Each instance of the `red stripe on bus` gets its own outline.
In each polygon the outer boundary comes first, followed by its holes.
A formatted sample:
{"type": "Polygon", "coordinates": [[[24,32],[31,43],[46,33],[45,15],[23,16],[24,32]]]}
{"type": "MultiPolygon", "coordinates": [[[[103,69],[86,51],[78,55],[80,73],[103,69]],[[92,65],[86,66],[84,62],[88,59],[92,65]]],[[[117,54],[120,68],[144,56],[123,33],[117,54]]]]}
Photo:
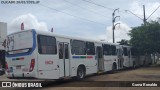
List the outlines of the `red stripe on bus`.
{"type": "Polygon", "coordinates": [[[93,58],[93,56],[87,56],[87,58],[93,58]]]}
{"type": "Polygon", "coordinates": [[[22,58],[19,58],[19,60],[24,60],[24,57],[20,57],[22,58]]]}

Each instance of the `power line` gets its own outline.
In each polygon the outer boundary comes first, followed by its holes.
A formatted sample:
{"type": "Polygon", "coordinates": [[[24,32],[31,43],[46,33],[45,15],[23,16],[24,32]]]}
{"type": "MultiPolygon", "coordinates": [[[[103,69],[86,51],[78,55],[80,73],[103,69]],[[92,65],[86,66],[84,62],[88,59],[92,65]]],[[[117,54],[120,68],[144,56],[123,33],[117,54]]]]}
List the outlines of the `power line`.
{"type": "Polygon", "coordinates": [[[113,10],[112,11],[115,9],[101,5],[94,2],[89,1],[85,0],[82,0],[82,1],[93,4],[97,6],[105,8],[109,10],[113,10]]]}
{"type": "Polygon", "coordinates": [[[100,15],[104,17],[106,17],[106,16],[98,13],[91,10],[85,9],[87,8],[82,7],[77,4],[70,2],[66,0],[63,0],[66,2],[70,4],[78,7],[84,10],[86,10],[96,14],[96,15],[100,15]]]}
{"type": "Polygon", "coordinates": [[[146,20],[149,18],[159,9],[160,5],[150,14],[150,15],[146,20]]]}
{"type": "MultiPolygon", "coordinates": [[[[116,9],[108,7],[98,4],[97,3],[85,0],[81,0],[88,3],[93,4],[97,6],[99,6],[113,11],[116,9]]],[[[120,11],[117,12],[124,12],[122,11],[118,10],[120,11]]]]}
{"type": "Polygon", "coordinates": [[[107,26],[106,25],[106,24],[98,22],[91,20],[81,17],[76,16],[69,13],[64,12],[54,8],[47,6],[46,6],[42,4],[36,4],[42,6],[55,11],[60,12],[67,15],[71,16],[75,18],[87,21],[100,24],[103,25],[107,26]]]}
{"type": "Polygon", "coordinates": [[[131,13],[133,15],[137,17],[142,20],[144,20],[142,18],[132,12],[128,10],[124,10],[127,12],[127,11],[131,13]]]}
{"type": "Polygon", "coordinates": [[[126,12],[122,12],[121,15],[121,16],[123,20],[121,20],[125,23],[131,22],[130,21],[129,22],[127,18],[126,20],[126,18],[123,14],[126,12]]]}
{"type": "Polygon", "coordinates": [[[127,11],[134,15],[140,19],[143,20],[144,24],[145,25],[146,25],[146,21],[157,11],[160,6],[160,5],[151,13],[147,19],[146,20],[145,11],[145,5],[143,5],[143,14],[144,12],[143,16],[144,14],[144,19],[143,19],[137,15],[132,12],[128,10],[124,10],[127,11]]]}

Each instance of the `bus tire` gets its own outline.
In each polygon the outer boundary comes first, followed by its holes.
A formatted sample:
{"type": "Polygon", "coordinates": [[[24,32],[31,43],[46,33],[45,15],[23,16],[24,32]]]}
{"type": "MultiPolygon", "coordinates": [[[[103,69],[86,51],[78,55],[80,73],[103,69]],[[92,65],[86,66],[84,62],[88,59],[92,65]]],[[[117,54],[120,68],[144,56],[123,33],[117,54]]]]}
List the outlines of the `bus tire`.
{"type": "Polygon", "coordinates": [[[86,72],[85,71],[85,67],[79,66],[77,70],[77,75],[76,79],[79,80],[80,80],[84,79],[86,72]]]}

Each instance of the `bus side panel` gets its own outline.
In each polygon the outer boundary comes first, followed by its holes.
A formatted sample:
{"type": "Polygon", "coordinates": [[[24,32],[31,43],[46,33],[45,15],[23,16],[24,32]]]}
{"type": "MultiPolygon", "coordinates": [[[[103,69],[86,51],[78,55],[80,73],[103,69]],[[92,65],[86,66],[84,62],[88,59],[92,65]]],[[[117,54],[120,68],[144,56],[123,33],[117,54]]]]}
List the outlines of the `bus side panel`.
{"type": "MultiPolygon", "coordinates": [[[[70,63],[71,67],[70,68],[71,72],[71,76],[77,76],[77,70],[79,65],[84,65],[86,69],[86,75],[96,73],[97,71],[97,61],[95,55],[78,55],[72,54],[70,51],[71,58],[70,56],[71,63],[70,61],[71,65],[70,63]]],[[[71,46],[70,48],[72,48],[71,46]]]]}
{"type": "Polygon", "coordinates": [[[90,56],[93,58],[88,58],[86,61],[86,74],[90,74],[98,72],[97,71],[97,60],[96,60],[94,55],[90,56]]]}
{"type": "Polygon", "coordinates": [[[105,71],[111,71],[112,70],[112,66],[115,61],[116,59],[117,61],[117,57],[115,56],[111,56],[113,55],[105,56],[104,54],[104,61],[105,71]]]}
{"type": "Polygon", "coordinates": [[[133,65],[134,58],[133,60],[130,56],[130,58],[127,56],[123,56],[124,58],[124,64],[123,62],[124,67],[132,67],[133,65]]]}
{"type": "Polygon", "coordinates": [[[38,55],[38,78],[45,79],[58,79],[59,77],[59,69],[57,67],[58,64],[57,59],[58,61],[57,55],[38,55]]]}
{"type": "Polygon", "coordinates": [[[124,60],[123,66],[124,64],[124,67],[132,67],[133,65],[133,61],[131,57],[131,54],[130,47],[126,46],[123,46],[123,54],[124,52],[123,56],[124,60]]]}
{"type": "Polygon", "coordinates": [[[79,65],[84,65],[86,69],[86,75],[89,74],[96,73],[97,71],[97,61],[95,60],[95,56],[91,56],[94,58],[90,59],[77,58],[73,58],[77,56],[78,57],[81,55],[76,56],[78,55],[72,55],[71,58],[72,58],[71,61],[71,76],[76,76],[77,74],[77,70],[79,65]]]}
{"type": "Polygon", "coordinates": [[[124,57],[124,61],[123,66],[125,67],[129,67],[129,61],[128,56],[122,56],[124,57]]]}
{"type": "MultiPolygon", "coordinates": [[[[95,50],[95,55],[86,55],[85,65],[86,67],[86,74],[90,74],[97,73],[98,69],[97,66],[98,66],[96,58],[97,58],[96,55],[96,47],[95,50]],[[87,58],[90,57],[92,58],[87,58]]],[[[94,43],[95,48],[97,45],[97,43],[94,43]]]]}

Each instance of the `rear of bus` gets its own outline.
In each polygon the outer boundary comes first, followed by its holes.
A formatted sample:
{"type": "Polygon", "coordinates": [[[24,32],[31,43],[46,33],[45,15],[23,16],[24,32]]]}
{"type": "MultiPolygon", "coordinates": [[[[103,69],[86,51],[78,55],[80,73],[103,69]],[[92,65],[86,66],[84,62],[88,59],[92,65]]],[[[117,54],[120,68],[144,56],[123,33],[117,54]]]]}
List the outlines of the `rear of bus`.
{"type": "Polygon", "coordinates": [[[11,34],[7,36],[6,47],[6,76],[9,78],[19,78],[36,77],[37,75],[35,70],[36,70],[35,64],[36,66],[36,53],[34,52],[36,47],[36,34],[35,30],[25,30],[27,31],[23,31],[11,34]]]}

